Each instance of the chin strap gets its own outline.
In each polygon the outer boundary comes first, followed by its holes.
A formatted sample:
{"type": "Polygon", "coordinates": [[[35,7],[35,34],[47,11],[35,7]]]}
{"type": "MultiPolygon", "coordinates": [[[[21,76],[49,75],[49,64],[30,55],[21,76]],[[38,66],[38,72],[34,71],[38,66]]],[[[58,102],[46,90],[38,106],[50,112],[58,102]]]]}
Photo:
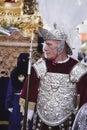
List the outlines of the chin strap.
{"type": "Polygon", "coordinates": [[[60,45],[58,45],[58,55],[60,55],[63,51],[65,45],[65,41],[63,40],[61,40],[60,43],[60,45]]]}

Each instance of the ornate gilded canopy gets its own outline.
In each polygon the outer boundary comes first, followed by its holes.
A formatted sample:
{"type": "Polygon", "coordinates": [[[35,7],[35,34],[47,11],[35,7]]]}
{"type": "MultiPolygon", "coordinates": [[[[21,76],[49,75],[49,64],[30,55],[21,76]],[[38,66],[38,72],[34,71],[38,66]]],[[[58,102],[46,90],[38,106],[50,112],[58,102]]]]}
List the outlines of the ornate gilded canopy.
{"type": "Polygon", "coordinates": [[[18,55],[22,52],[27,52],[29,53],[30,49],[29,51],[31,41],[30,36],[31,38],[32,31],[37,35],[34,35],[33,44],[33,63],[39,56],[39,54],[37,54],[37,49],[36,51],[37,45],[37,40],[38,26],[42,26],[43,25],[42,22],[40,15],[38,11],[38,6],[35,0],[0,0],[0,36],[0,72],[0,77],[6,77],[10,76],[10,73],[15,66],[16,66],[17,60],[18,55]],[[12,33],[10,32],[13,31],[12,33]],[[5,35],[6,34],[8,35],[5,35]]]}
{"type": "Polygon", "coordinates": [[[5,29],[9,29],[9,27],[14,27],[20,29],[23,35],[24,36],[26,37],[31,35],[32,29],[36,35],[38,31],[38,26],[42,26],[43,25],[41,19],[40,15],[38,11],[38,6],[35,0],[0,0],[0,23],[1,27],[4,27],[5,29]]]}

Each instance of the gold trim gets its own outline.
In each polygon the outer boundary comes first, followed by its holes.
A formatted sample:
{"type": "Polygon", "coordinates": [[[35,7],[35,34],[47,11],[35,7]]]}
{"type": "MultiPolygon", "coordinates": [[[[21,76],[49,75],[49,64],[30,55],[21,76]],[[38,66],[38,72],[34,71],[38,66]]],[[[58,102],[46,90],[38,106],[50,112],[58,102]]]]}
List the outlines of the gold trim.
{"type": "Polygon", "coordinates": [[[40,14],[38,10],[37,4],[35,0],[27,3],[22,0],[18,0],[20,1],[14,3],[8,2],[4,2],[0,0],[0,23],[3,28],[8,29],[11,27],[13,27],[18,28],[25,38],[26,37],[30,37],[32,33],[32,29],[33,31],[37,36],[38,32],[38,27],[41,26],[42,28],[43,24],[40,14]],[[18,6],[18,2],[20,3],[18,6]],[[31,13],[32,12],[34,13],[31,13]]]}
{"type": "Polygon", "coordinates": [[[21,98],[20,97],[19,104],[19,105],[23,105],[23,107],[25,103],[25,99],[21,98]]]}
{"type": "Polygon", "coordinates": [[[0,121],[0,125],[8,125],[10,123],[7,121],[0,121]]]}
{"type": "MultiPolygon", "coordinates": [[[[28,109],[34,109],[36,104],[35,102],[28,102],[28,109]]],[[[25,99],[21,98],[20,97],[19,104],[20,106],[24,106],[25,104],[25,99]]]]}
{"type": "Polygon", "coordinates": [[[37,103],[31,102],[29,102],[28,105],[28,109],[34,109],[36,104],[37,103]]]}

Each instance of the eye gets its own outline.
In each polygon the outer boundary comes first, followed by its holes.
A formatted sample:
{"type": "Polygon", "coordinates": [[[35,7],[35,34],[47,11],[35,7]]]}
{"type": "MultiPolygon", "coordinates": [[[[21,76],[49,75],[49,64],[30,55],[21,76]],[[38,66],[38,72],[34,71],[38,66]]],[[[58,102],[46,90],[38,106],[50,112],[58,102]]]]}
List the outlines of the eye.
{"type": "Polygon", "coordinates": [[[47,47],[48,45],[49,47],[53,45],[51,43],[47,43],[47,47]]]}

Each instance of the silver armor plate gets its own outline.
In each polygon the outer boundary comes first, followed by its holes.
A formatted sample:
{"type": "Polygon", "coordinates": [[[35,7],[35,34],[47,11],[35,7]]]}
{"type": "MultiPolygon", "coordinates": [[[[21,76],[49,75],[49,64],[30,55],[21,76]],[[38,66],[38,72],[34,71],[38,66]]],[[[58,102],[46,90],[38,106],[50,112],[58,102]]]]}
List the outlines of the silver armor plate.
{"type": "Polygon", "coordinates": [[[87,103],[85,103],[79,110],[74,121],[72,128],[72,130],[87,130],[87,103]]]}
{"type": "Polygon", "coordinates": [[[39,116],[44,123],[51,126],[55,126],[60,124],[61,123],[70,116],[73,111],[74,111],[75,107],[74,100],[75,100],[76,88],[75,84],[72,84],[69,80],[69,75],[65,74],[55,73],[45,73],[47,74],[43,77],[41,77],[40,85],[39,90],[38,98],[37,103],[37,111],[39,116]]]}
{"type": "Polygon", "coordinates": [[[47,71],[46,65],[44,60],[41,58],[34,64],[33,65],[33,66],[36,71],[38,78],[43,77],[47,71]]]}
{"type": "Polygon", "coordinates": [[[75,65],[70,73],[70,78],[71,82],[75,83],[79,81],[81,77],[87,73],[87,64],[85,64],[80,62],[75,65]]]}

